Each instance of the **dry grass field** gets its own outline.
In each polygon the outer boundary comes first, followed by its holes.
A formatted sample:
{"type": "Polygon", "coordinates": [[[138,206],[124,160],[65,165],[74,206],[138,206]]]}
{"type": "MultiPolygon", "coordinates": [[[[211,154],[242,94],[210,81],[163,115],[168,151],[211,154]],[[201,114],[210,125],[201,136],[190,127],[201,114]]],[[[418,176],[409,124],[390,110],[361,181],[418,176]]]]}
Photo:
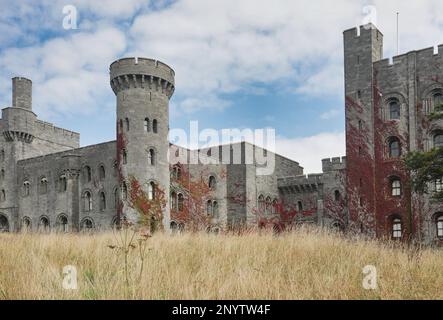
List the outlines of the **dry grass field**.
{"type": "Polygon", "coordinates": [[[302,230],[277,236],[270,234],[225,235],[189,234],[170,236],[159,234],[146,240],[146,255],[142,261],[138,247],[131,249],[126,256],[116,248],[111,249],[123,236],[110,233],[98,235],[32,235],[0,234],[0,299],[443,299],[443,252],[439,250],[412,251],[397,245],[346,239],[336,235],[314,230],[302,230]],[[78,272],[78,290],[65,290],[62,285],[63,279],[62,270],[65,265],[74,265],[78,272]],[[378,288],[374,290],[365,290],[362,285],[364,275],[362,270],[365,265],[376,265],[378,276],[378,288]]]}

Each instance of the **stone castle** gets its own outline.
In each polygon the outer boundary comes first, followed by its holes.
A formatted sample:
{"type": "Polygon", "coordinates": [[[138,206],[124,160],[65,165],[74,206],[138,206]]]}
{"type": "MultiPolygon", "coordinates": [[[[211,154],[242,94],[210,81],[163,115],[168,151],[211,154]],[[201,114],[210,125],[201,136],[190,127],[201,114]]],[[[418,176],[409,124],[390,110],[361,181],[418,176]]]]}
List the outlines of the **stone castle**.
{"type": "MultiPolygon", "coordinates": [[[[137,209],[129,203],[133,196],[130,181],[135,177],[148,201],[154,201],[162,195],[164,202],[160,223],[167,229],[187,229],[197,219],[203,219],[206,229],[215,231],[240,226],[252,226],[282,228],[288,225],[308,223],[340,229],[353,228],[370,235],[402,239],[413,236],[427,243],[442,242],[443,236],[443,207],[432,202],[429,195],[422,196],[414,193],[408,183],[410,179],[400,156],[414,150],[426,150],[443,145],[443,124],[441,120],[429,122],[426,117],[436,104],[443,102],[443,56],[432,48],[411,52],[393,58],[393,62],[382,59],[383,36],[372,24],[344,31],[346,123],[346,157],[322,160],[323,173],[304,175],[302,167],[296,162],[257,146],[243,142],[191,151],[168,142],[169,122],[169,101],[175,90],[174,71],[163,62],[142,58],[126,58],[115,61],[110,67],[110,85],[116,96],[116,140],[79,148],[79,134],[40,120],[32,110],[32,82],[25,78],[12,78],[12,107],[2,109],[0,147],[0,231],[57,231],[106,230],[118,225],[122,219],[137,220],[137,209]],[[273,165],[272,173],[258,174],[260,168],[271,161],[273,165]],[[189,161],[196,156],[200,161],[189,161]]],[[[433,187],[438,190],[443,186],[441,181],[436,181],[433,187]]]]}

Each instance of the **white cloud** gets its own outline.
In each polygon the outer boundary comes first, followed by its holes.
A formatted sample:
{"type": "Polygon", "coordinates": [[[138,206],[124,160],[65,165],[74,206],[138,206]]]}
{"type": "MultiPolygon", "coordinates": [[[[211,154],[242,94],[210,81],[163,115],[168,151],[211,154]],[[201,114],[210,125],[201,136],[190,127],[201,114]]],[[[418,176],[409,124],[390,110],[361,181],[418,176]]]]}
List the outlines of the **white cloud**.
{"type": "Polygon", "coordinates": [[[321,159],[345,155],[345,136],[344,132],[331,133],[327,132],[312,136],[299,138],[291,138],[277,137],[276,148],[276,152],[300,163],[303,168],[305,173],[318,173],[322,172],[322,168],[321,159]]]}
{"type": "Polygon", "coordinates": [[[329,120],[337,117],[342,114],[342,113],[341,109],[340,109],[336,108],[338,109],[332,109],[323,113],[320,115],[320,119],[325,120],[329,120]]]}

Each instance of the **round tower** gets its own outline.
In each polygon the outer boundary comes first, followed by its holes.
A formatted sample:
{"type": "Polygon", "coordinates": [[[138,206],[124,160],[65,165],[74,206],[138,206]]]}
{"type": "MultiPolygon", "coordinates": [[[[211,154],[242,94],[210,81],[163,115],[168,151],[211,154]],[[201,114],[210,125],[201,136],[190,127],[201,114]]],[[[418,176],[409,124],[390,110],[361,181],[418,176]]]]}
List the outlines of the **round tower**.
{"type": "MultiPolygon", "coordinates": [[[[129,177],[134,177],[139,183],[149,199],[153,197],[155,202],[163,194],[166,207],[163,213],[163,226],[168,230],[170,212],[169,203],[170,175],[168,157],[169,143],[168,139],[169,127],[169,101],[174,91],[174,71],[170,67],[163,63],[155,60],[143,58],[125,58],[113,62],[110,67],[110,84],[116,96],[117,102],[117,164],[119,177],[122,188],[123,201],[119,210],[119,214],[134,222],[139,218],[136,212],[128,206],[128,202],[124,199],[131,188],[129,177]]],[[[126,199],[130,199],[132,194],[128,194],[126,199]]]]}

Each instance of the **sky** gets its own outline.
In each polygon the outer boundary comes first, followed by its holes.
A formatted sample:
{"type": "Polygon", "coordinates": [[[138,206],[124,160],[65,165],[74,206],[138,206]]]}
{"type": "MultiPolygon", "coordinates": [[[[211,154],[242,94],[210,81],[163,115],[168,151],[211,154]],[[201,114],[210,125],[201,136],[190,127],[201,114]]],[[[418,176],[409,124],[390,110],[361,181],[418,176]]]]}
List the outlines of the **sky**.
{"type": "Polygon", "coordinates": [[[399,53],[443,44],[443,4],[441,0],[390,1],[322,0],[234,0],[103,0],[99,1],[77,0],[18,0],[14,1],[0,0],[0,108],[11,106],[11,77],[24,76],[33,80],[33,109],[41,120],[81,133],[81,146],[115,140],[115,97],[109,85],[109,66],[114,60],[129,56],[155,58],[170,65],[176,71],[176,90],[170,104],[170,128],[189,129],[191,121],[198,121],[199,129],[212,128],[218,130],[229,128],[249,129],[275,128],[277,152],[297,161],[305,168],[305,173],[321,172],[321,159],[345,155],[342,31],[372,21],[384,35],[384,57],[390,57],[397,53],[396,28],[396,13],[399,12],[399,53]],[[62,9],[69,4],[77,10],[77,29],[63,27],[68,13],[62,9]]]}

